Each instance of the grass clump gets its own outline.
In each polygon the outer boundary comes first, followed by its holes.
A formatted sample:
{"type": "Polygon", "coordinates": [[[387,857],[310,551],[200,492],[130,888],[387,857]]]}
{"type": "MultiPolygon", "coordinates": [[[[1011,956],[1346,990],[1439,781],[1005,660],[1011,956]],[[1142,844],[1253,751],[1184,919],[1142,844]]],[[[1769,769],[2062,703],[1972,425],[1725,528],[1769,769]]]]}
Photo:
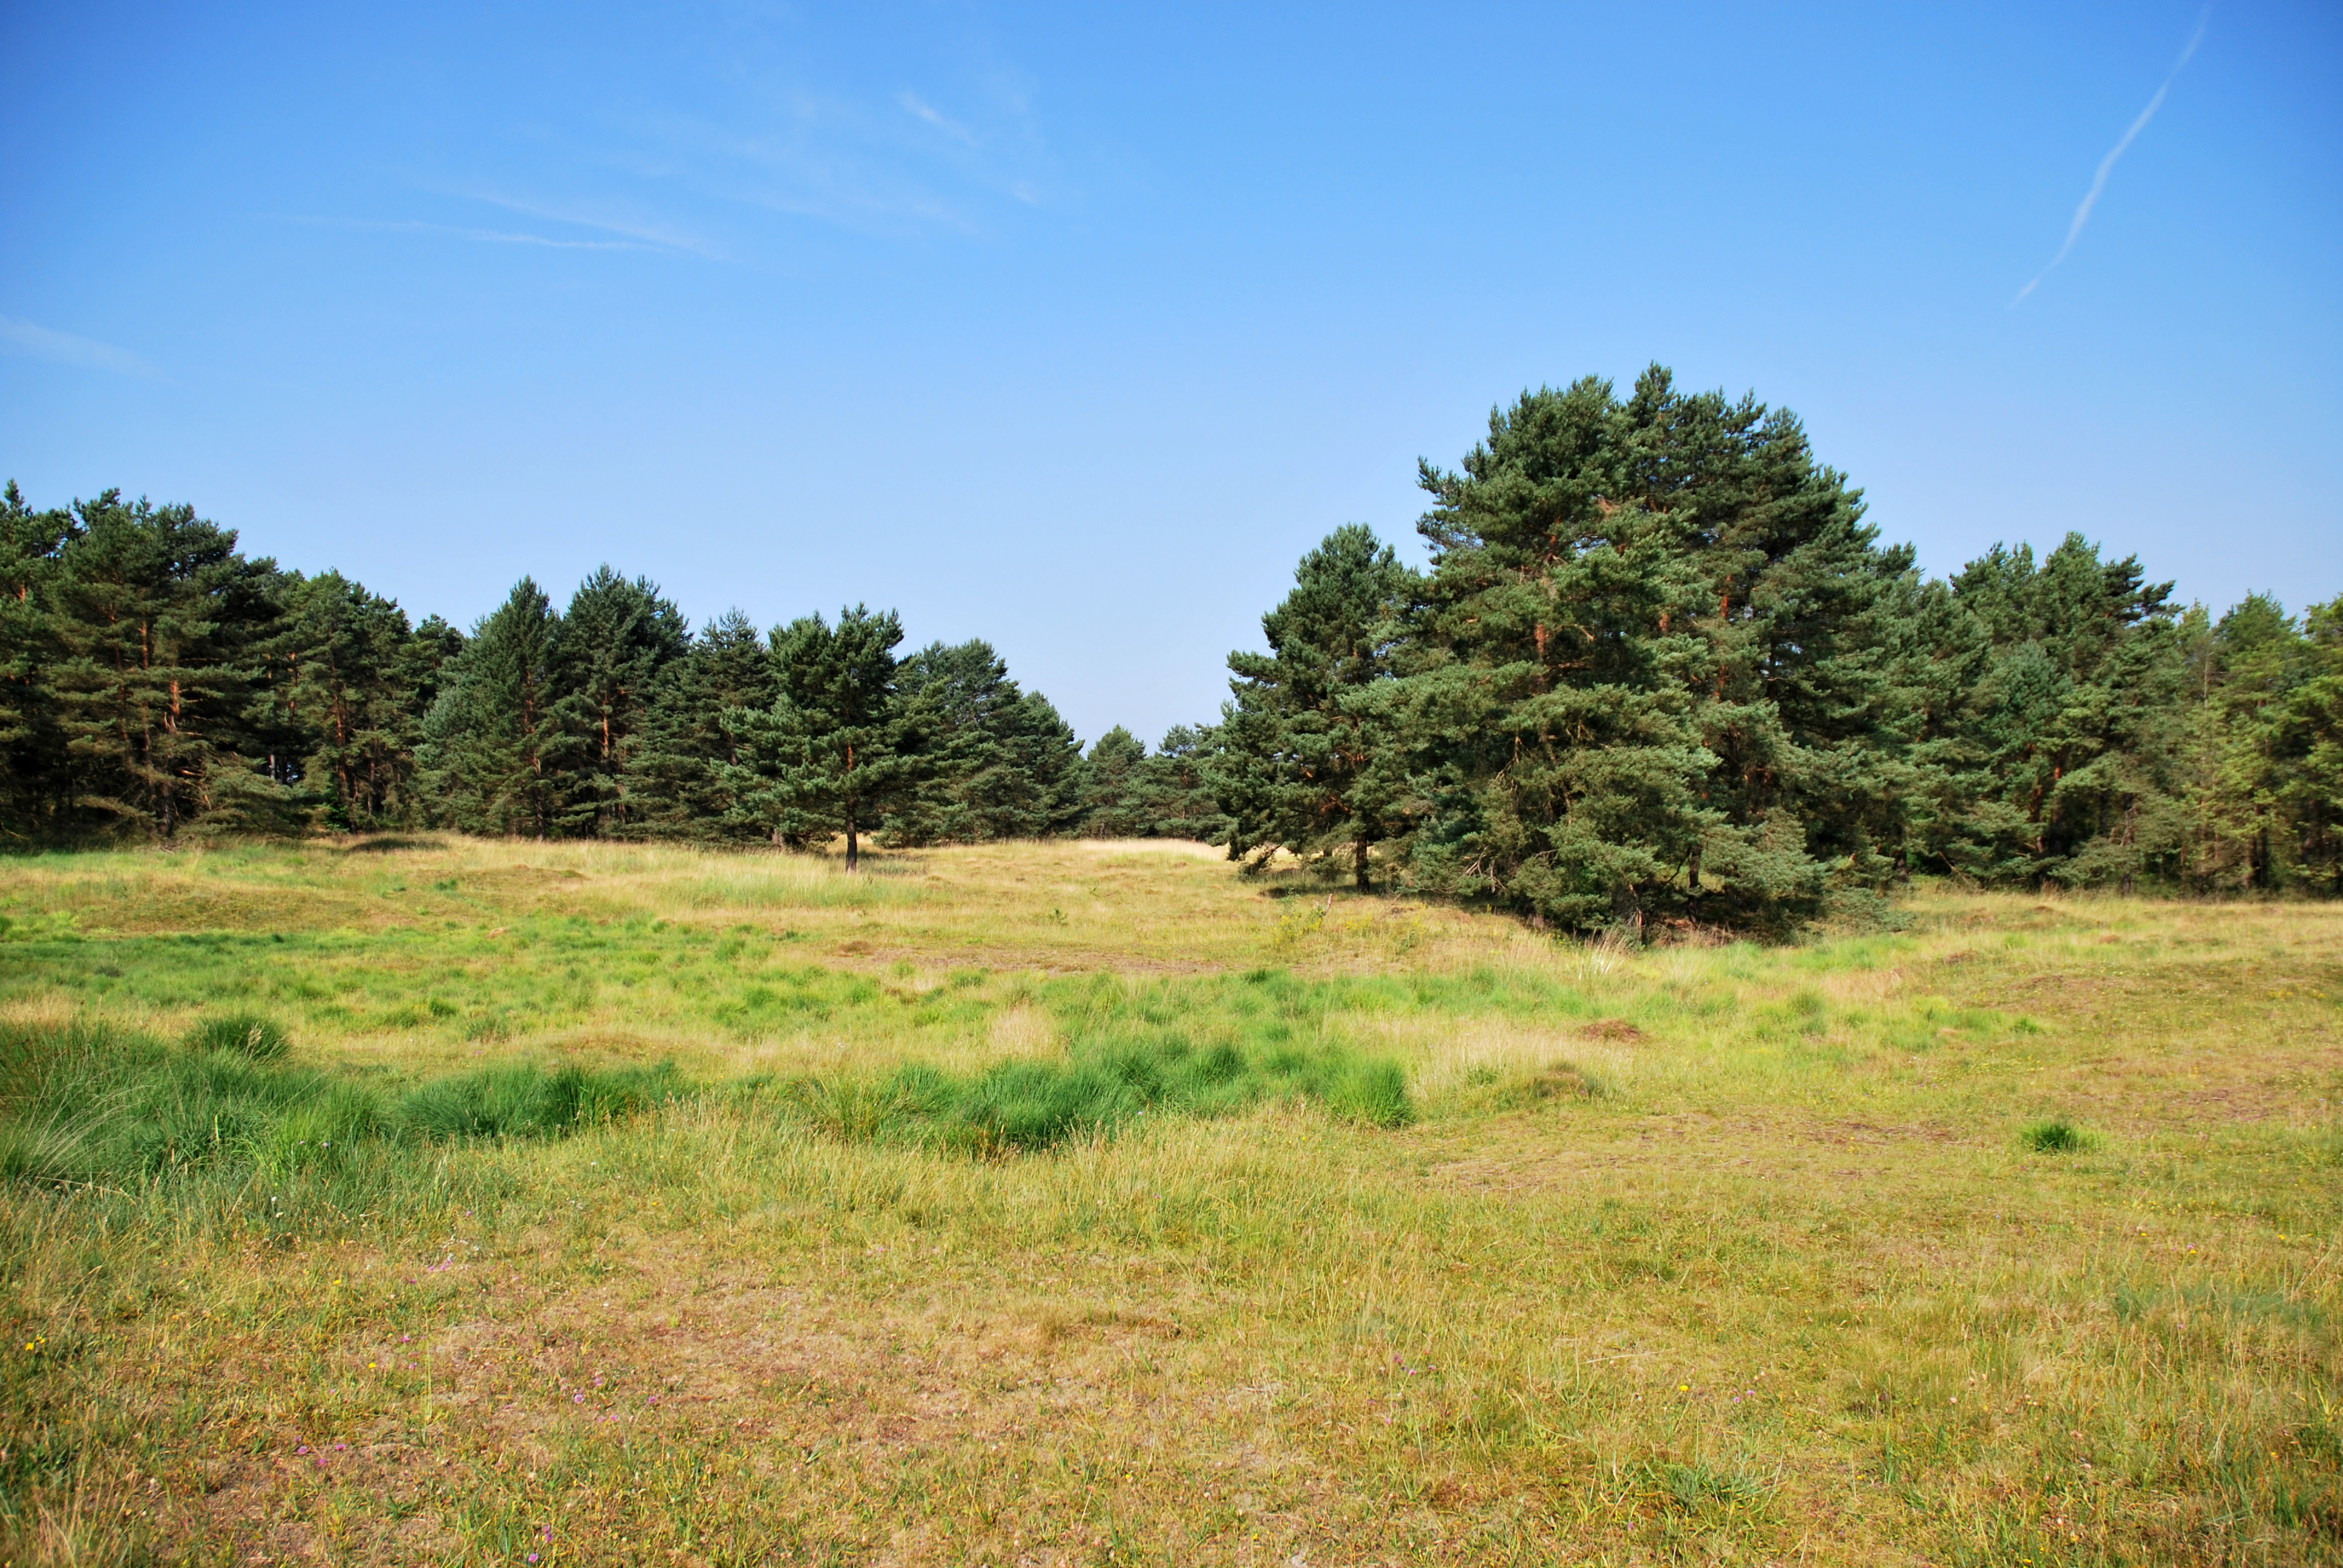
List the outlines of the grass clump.
{"type": "Polygon", "coordinates": [[[2087,1133],[2062,1117],[2028,1124],[2021,1132],[2021,1141],[2026,1149],[2036,1153],[2059,1154],[2083,1151],[2094,1141],[2087,1133]]]}
{"type": "Polygon", "coordinates": [[[1267,1100],[1292,1099],[1317,1104],[1343,1120],[1373,1127],[1401,1127],[1414,1119],[1404,1074],[1395,1062],[1337,1048],[1250,1051],[1233,1039],[1202,1045],[1168,1030],[1148,1038],[1090,1041],[1055,1060],[1008,1060],[972,1074],[952,1074],[926,1064],[910,1064],[880,1079],[840,1081],[809,1079],[790,1086],[789,1101],[803,1116],[834,1135],[860,1141],[900,1141],[983,1155],[1045,1149],[1075,1138],[1108,1132],[1151,1113],[1208,1117],[1229,1114],[1267,1100]]]}
{"type": "Polygon", "coordinates": [[[196,1172],[287,1171],[340,1166],[367,1145],[518,1137],[554,1137],[615,1121],[684,1091],[669,1066],[606,1070],[518,1062],[397,1090],[284,1061],[284,1037],[266,1019],[231,1013],[197,1025],[176,1050],[142,1034],[98,1024],[0,1026],[0,1181],[37,1185],[117,1185],[196,1172]]]}
{"type": "Polygon", "coordinates": [[[397,1110],[400,1127],[427,1140],[559,1136],[578,1129],[610,1123],[686,1091],[671,1065],[595,1070],[568,1063],[548,1070],[533,1063],[509,1063],[424,1084],[409,1093],[397,1110]]]}
{"type": "Polygon", "coordinates": [[[271,1061],[285,1058],[290,1048],[289,1037],[275,1020],[264,1014],[238,1011],[213,1016],[201,1020],[188,1030],[183,1041],[190,1050],[238,1054],[256,1061],[271,1061]]]}

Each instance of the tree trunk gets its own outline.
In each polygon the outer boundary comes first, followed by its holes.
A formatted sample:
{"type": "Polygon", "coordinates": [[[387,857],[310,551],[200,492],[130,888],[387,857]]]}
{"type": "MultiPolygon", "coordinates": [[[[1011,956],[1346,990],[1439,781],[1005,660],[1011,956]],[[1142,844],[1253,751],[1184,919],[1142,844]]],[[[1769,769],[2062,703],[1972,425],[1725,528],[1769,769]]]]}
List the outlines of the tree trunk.
{"type": "Polygon", "coordinates": [[[1369,858],[1369,840],[1363,836],[1354,841],[1354,879],[1357,890],[1363,891],[1371,890],[1372,885],[1369,858]]]}
{"type": "Polygon", "coordinates": [[[846,869],[850,874],[859,868],[859,842],[857,826],[854,817],[850,810],[846,819],[845,826],[847,841],[846,869]]]}
{"type": "Polygon", "coordinates": [[[1630,937],[1640,940],[1644,923],[1644,914],[1634,884],[1623,882],[1614,889],[1614,922],[1630,937]]]}

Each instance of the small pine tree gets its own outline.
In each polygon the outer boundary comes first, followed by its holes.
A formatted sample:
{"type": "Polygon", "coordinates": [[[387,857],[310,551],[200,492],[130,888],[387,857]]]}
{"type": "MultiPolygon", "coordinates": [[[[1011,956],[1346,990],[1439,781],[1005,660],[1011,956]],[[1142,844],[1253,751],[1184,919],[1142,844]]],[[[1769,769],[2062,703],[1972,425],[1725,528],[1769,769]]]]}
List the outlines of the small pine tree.
{"type": "Polygon", "coordinates": [[[1153,824],[1144,796],[1143,765],[1147,757],[1145,745],[1123,727],[1118,724],[1095,741],[1086,757],[1081,789],[1083,809],[1081,830],[1086,837],[1108,839],[1145,837],[1153,824]]]}
{"type": "Polygon", "coordinates": [[[579,746],[566,728],[557,678],[560,618],[533,579],[524,577],[499,608],[479,622],[445,673],[442,686],[426,719],[421,762],[436,820],[466,831],[548,838],[558,832],[567,817],[568,769],[579,746]]]}
{"type": "Polygon", "coordinates": [[[1396,676],[1394,657],[1416,578],[1365,526],[1340,528],[1302,558],[1292,593],[1262,620],[1271,654],[1232,653],[1229,659],[1234,699],[1221,728],[1216,783],[1232,859],[1249,853],[1264,859],[1282,848],[1300,855],[1342,856],[1360,890],[1371,886],[1371,847],[1406,829],[1404,764],[1391,733],[1389,694],[1376,689],[1396,676]]]}
{"type": "Polygon", "coordinates": [[[679,611],[646,578],[624,579],[605,564],[579,586],[562,617],[554,671],[565,728],[575,739],[573,770],[566,783],[562,826],[570,833],[624,834],[637,814],[627,790],[628,768],[665,670],[682,658],[690,645],[688,625],[679,611]]]}
{"type": "Polygon", "coordinates": [[[893,651],[903,637],[895,612],[875,614],[860,605],[842,612],[835,628],[815,614],[773,632],[771,641],[777,695],[769,708],[730,709],[727,720],[738,733],[740,762],[722,770],[745,815],[768,826],[775,843],[801,843],[842,831],[849,871],[859,867],[860,836],[884,829],[890,812],[899,807],[910,771],[897,691],[898,666],[893,651]]]}

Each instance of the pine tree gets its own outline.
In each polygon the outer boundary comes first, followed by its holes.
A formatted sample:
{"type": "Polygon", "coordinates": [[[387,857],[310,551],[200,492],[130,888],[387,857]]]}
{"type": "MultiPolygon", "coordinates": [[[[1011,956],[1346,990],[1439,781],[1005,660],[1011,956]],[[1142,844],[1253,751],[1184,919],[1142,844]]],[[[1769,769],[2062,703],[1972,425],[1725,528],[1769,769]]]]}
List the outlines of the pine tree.
{"type": "Polygon", "coordinates": [[[623,777],[629,818],[613,830],[622,836],[717,841],[760,837],[767,829],[744,813],[723,769],[740,764],[739,736],[731,718],[735,711],[769,709],[777,694],[772,658],[765,638],[741,611],[734,608],[704,627],[683,657],[666,665],[656,683],[638,743],[626,759],[623,777]]]}
{"type": "Polygon", "coordinates": [[[57,727],[80,779],[78,804],[166,839],[234,791],[247,772],[237,749],[252,693],[254,648],[276,628],[274,564],[240,557],[233,532],[196,518],[191,507],[126,503],[111,491],[75,508],[77,530],[60,550],[50,585],[46,629],[55,653],[48,678],[58,705],[57,727]]]}
{"type": "Polygon", "coordinates": [[[688,626],[678,609],[646,578],[621,578],[606,563],[577,589],[561,620],[554,672],[566,728],[576,739],[571,773],[565,782],[562,828],[571,833],[607,834],[624,832],[633,815],[625,785],[629,760],[664,669],[683,657],[690,644],[688,626]]]}
{"type": "Polygon", "coordinates": [[[2210,890],[2275,890],[2286,881],[2295,856],[2287,821],[2287,787],[2291,770],[2282,736],[2291,713],[2290,694],[2308,677],[2313,647],[2274,598],[2254,593],[2215,622],[2198,607],[2179,618],[2177,637],[2187,667],[2181,699],[2194,712],[2186,741],[2187,840],[2181,879],[2193,887],[2210,890]]]}
{"type": "Polygon", "coordinates": [[[2141,874],[2173,880],[2182,873],[2188,824],[2181,801],[2187,773],[2186,664],[2168,584],[2148,584],[2137,560],[2102,561],[2097,547],[2072,533],[2036,567],[2030,548],[1994,548],[1952,578],[1953,596],[1984,628],[1994,651],[1968,693],[1966,731],[1977,756],[1963,784],[1969,803],[1955,834],[1954,864],[1993,879],[2129,883],[2141,874]]]}
{"type": "Polygon", "coordinates": [[[1416,578],[1363,525],[1340,528],[1305,556],[1296,571],[1296,588],[1262,622],[1271,654],[1232,653],[1233,703],[1221,729],[1217,792],[1227,819],[1231,858],[1252,854],[1263,860],[1282,848],[1301,856],[1342,854],[1360,890],[1369,888],[1371,846],[1406,829],[1407,779],[1390,732],[1388,695],[1373,689],[1395,677],[1394,654],[1416,578]]]}
{"type": "Polygon", "coordinates": [[[1149,836],[1184,839],[1211,843],[1225,842],[1232,829],[1231,819],[1221,808],[1216,790],[1215,767],[1222,739],[1220,729],[1180,725],[1168,729],[1155,751],[1141,761],[1140,800],[1149,836]]]}
{"type": "Polygon", "coordinates": [[[0,493],[0,834],[19,840],[51,840],[68,837],[77,824],[74,802],[77,789],[51,677],[55,654],[47,603],[63,549],[78,535],[81,527],[69,509],[33,510],[12,479],[0,493]]]}
{"type": "Polygon", "coordinates": [[[265,667],[278,749],[266,765],[286,784],[302,783],[322,799],[328,822],[343,830],[364,831],[397,825],[415,812],[412,786],[426,705],[418,690],[417,633],[400,607],[335,571],[310,578],[290,573],[285,580],[286,628],[269,650],[265,667]]]}
{"type": "Polygon", "coordinates": [[[2306,888],[2332,896],[2343,892],[2343,595],[2312,608],[2304,616],[2305,655],[2302,677],[2287,694],[2283,718],[2270,739],[2281,766],[2278,791],[2287,814],[2288,838],[2300,882],[2306,888]]]}
{"type": "Polygon", "coordinates": [[[774,631],[771,641],[778,696],[769,709],[735,709],[727,717],[739,734],[741,761],[722,773],[740,799],[739,811],[767,826],[776,843],[799,843],[842,831],[849,871],[859,867],[860,835],[883,829],[890,811],[898,809],[910,771],[898,699],[896,648],[903,636],[896,613],[875,614],[860,605],[842,612],[834,629],[817,614],[774,631]]]}
{"type": "Polygon", "coordinates": [[[955,646],[933,644],[901,661],[900,679],[907,742],[915,749],[915,778],[902,807],[889,824],[890,840],[903,843],[970,842],[1046,836],[1068,827],[1080,811],[1081,749],[1071,731],[1044,698],[1022,692],[990,644],[974,641],[955,646]]]}
{"type": "Polygon", "coordinates": [[[561,620],[534,580],[525,577],[515,586],[504,605],[481,620],[446,672],[441,689],[426,719],[421,760],[436,820],[466,831],[548,838],[567,820],[568,769],[580,746],[565,727],[557,675],[561,620]]]}
{"type": "Polygon", "coordinates": [[[1083,808],[1081,828],[1084,837],[1105,839],[1147,837],[1153,823],[1143,795],[1145,745],[1122,726],[1117,725],[1094,742],[1086,757],[1081,793],[1083,808]]]}
{"type": "Polygon", "coordinates": [[[1875,880],[1889,869],[1867,840],[1887,779],[1865,754],[1882,729],[1889,689],[1878,610],[1908,569],[1908,558],[1879,551],[1844,477],[1815,464],[1795,418],[1715,394],[1685,396],[1654,366],[1624,401],[1598,378],[1523,396],[1455,473],[1423,468],[1436,504],[1419,526],[1434,552],[1393,711],[1410,745],[1413,782],[1428,810],[1411,855],[1415,876],[1430,887],[1484,894],[1570,925],[1640,924],[1648,907],[1778,926],[1814,910],[1833,877],[1875,880]]]}

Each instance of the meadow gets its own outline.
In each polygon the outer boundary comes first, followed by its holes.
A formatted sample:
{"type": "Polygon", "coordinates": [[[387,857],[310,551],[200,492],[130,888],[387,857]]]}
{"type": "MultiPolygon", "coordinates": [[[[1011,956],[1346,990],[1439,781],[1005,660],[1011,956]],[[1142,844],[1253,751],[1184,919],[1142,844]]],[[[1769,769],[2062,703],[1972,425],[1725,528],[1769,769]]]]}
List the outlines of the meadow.
{"type": "Polygon", "coordinates": [[[1792,943],[1580,944],[1487,912],[1238,871],[1198,845],[1047,842],[873,856],[851,877],[823,857],[417,837],[9,859],[0,885],[0,1563],[1711,1563],[2041,1564],[2343,1563],[2343,907],[1916,891],[1792,943]]]}

